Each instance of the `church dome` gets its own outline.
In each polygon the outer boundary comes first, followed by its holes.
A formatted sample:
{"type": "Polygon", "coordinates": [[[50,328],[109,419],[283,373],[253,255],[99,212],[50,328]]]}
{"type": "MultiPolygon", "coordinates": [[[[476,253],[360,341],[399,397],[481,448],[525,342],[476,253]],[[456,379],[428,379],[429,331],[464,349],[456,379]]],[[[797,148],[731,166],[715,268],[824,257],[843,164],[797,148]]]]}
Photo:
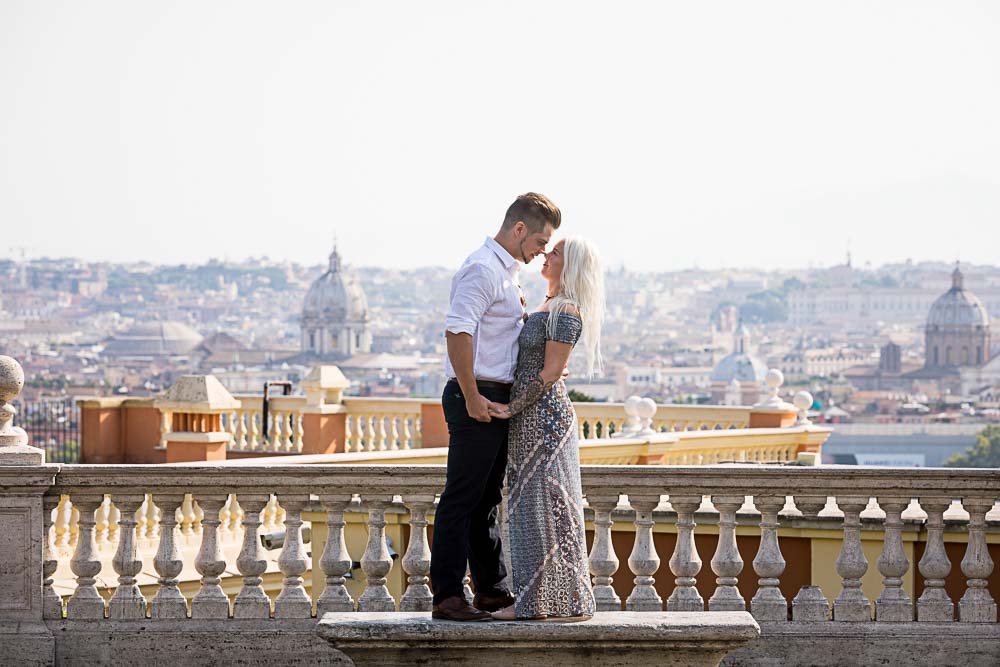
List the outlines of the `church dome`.
{"type": "Polygon", "coordinates": [[[314,319],[329,322],[362,322],[368,320],[368,306],[366,297],[362,288],[352,275],[342,270],[338,251],[335,247],[330,256],[328,270],[311,284],[303,303],[303,320],[314,319]]]}
{"type": "Polygon", "coordinates": [[[734,333],[734,350],[720,361],[713,370],[710,377],[711,381],[727,383],[735,382],[762,382],[767,374],[767,368],[765,364],[750,354],[750,337],[748,329],[741,323],[734,333]]]}
{"type": "Polygon", "coordinates": [[[964,289],[964,277],[960,269],[956,268],[952,275],[952,288],[935,301],[930,310],[927,320],[927,327],[987,327],[989,323],[989,317],[985,307],[978,297],[971,292],[964,289]]]}
{"type": "Polygon", "coordinates": [[[123,333],[113,336],[106,345],[105,353],[111,357],[163,356],[187,354],[201,343],[203,338],[197,331],[182,323],[174,321],[147,321],[137,323],[123,333]]]}

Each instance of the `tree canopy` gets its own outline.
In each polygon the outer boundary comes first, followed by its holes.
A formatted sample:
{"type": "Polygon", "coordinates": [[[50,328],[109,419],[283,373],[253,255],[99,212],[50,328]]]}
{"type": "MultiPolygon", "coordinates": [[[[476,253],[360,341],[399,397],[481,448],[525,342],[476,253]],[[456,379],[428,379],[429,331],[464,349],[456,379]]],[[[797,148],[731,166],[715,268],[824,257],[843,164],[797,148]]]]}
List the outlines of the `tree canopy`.
{"type": "Polygon", "coordinates": [[[977,437],[977,444],[963,453],[953,455],[945,464],[946,467],[998,468],[1000,468],[1000,426],[990,424],[977,437]]]}

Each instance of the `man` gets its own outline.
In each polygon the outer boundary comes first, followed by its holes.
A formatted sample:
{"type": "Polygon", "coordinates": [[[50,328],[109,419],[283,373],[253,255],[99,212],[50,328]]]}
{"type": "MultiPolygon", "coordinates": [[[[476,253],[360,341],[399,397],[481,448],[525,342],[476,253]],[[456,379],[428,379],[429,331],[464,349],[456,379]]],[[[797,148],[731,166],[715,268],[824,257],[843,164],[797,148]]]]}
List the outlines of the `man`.
{"type": "Polygon", "coordinates": [[[446,483],[435,514],[432,550],[431,577],[434,593],[433,618],[460,621],[490,621],[491,613],[515,602],[507,588],[497,518],[507,460],[508,421],[489,417],[491,403],[508,403],[518,354],[518,338],[527,314],[518,278],[520,267],[542,253],[561,220],[561,211],[541,194],[529,193],[519,196],[508,209],[499,232],[468,257],[453,279],[446,328],[448,381],[443,392],[442,405],[450,436],[446,483]],[[468,566],[476,592],[472,606],[464,599],[462,582],[468,566]]]}

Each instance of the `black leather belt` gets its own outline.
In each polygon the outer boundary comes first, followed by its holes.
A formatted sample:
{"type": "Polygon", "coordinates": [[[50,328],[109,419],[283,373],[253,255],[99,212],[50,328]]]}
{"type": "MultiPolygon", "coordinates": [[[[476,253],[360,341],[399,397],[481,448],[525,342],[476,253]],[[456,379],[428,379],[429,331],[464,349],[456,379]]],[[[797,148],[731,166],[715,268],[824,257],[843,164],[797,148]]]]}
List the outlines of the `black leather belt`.
{"type": "MultiPolygon", "coordinates": [[[[505,383],[496,381],[476,379],[476,383],[479,388],[498,390],[510,390],[512,387],[512,383],[505,383]]],[[[449,380],[457,382],[456,378],[453,377],[449,380]]]]}
{"type": "Polygon", "coordinates": [[[506,390],[510,390],[512,387],[512,383],[505,383],[487,380],[477,380],[476,381],[478,387],[487,389],[506,390]]]}

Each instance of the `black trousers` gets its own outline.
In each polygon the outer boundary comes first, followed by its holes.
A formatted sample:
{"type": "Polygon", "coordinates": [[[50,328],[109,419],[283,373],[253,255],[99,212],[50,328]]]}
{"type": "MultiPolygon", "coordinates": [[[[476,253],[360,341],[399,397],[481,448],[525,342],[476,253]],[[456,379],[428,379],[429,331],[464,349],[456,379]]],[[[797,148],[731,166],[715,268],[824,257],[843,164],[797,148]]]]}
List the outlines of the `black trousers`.
{"type": "MultiPolygon", "coordinates": [[[[467,412],[464,395],[457,381],[449,380],[443,392],[442,405],[450,436],[445,489],[441,495],[434,519],[430,575],[436,604],[450,597],[462,595],[467,562],[476,593],[497,594],[507,591],[503,581],[507,574],[503,559],[498,518],[507,461],[508,420],[494,419],[487,423],[474,420],[467,412]]],[[[479,392],[489,400],[504,403],[509,402],[509,390],[497,388],[481,388],[479,392]]]]}

